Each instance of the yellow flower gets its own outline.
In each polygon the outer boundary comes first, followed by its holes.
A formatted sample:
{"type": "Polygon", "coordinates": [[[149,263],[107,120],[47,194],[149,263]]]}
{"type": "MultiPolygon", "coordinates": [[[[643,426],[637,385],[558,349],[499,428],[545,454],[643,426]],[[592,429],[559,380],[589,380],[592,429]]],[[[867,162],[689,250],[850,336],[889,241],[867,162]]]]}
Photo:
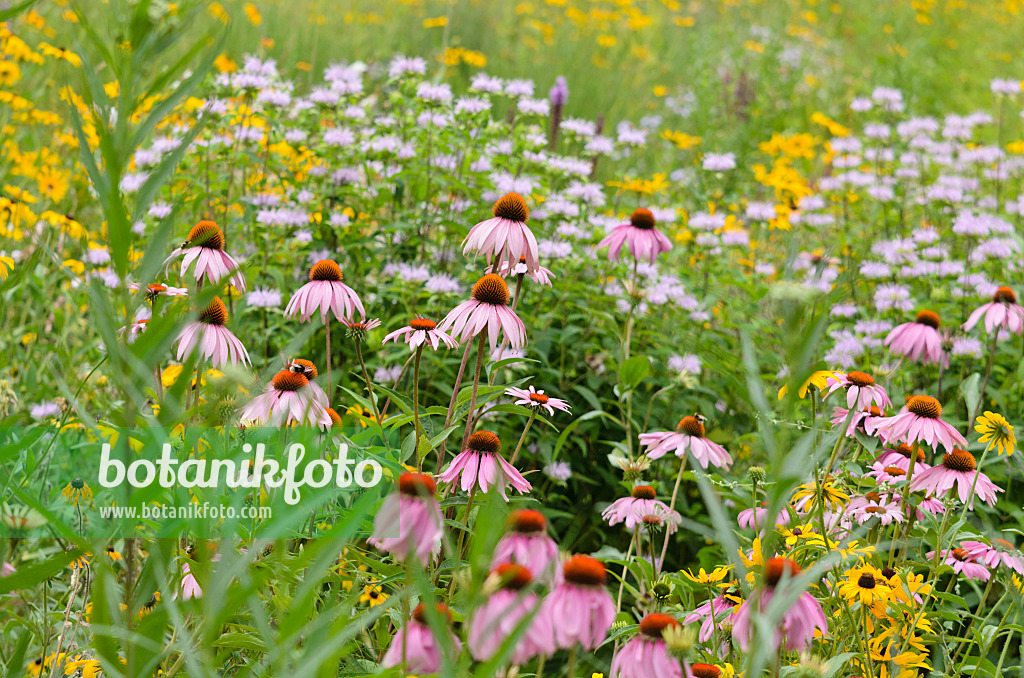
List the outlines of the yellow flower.
{"type": "Polygon", "coordinates": [[[852,568],[845,572],[846,580],[840,583],[838,587],[839,593],[850,602],[860,602],[863,606],[873,607],[879,603],[883,603],[889,599],[891,591],[880,571],[870,564],[865,564],[858,567],[852,568]]]}
{"type": "Polygon", "coordinates": [[[244,13],[251,24],[258,27],[262,22],[262,17],[256,6],[251,3],[247,3],[244,7],[244,13]]]}
{"type": "Polygon", "coordinates": [[[74,477],[63,490],[62,494],[64,501],[70,505],[77,506],[84,501],[91,500],[93,494],[91,489],[87,483],[80,477],[74,477]]]}
{"type": "Polygon", "coordinates": [[[60,202],[66,196],[69,185],[69,172],[57,170],[51,167],[43,167],[36,177],[40,192],[54,202],[60,202]]]}
{"type": "Polygon", "coordinates": [[[791,529],[784,526],[779,527],[780,534],[783,535],[785,543],[790,547],[794,546],[802,540],[807,541],[824,547],[824,539],[821,535],[814,532],[814,527],[810,523],[802,526],[795,526],[791,529]]]}
{"type": "Polygon", "coordinates": [[[701,143],[701,137],[693,136],[682,132],[666,130],[660,135],[665,139],[675,144],[681,150],[686,150],[701,143]]]}
{"type": "Polygon", "coordinates": [[[10,86],[16,83],[21,77],[20,67],[14,62],[9,60],[4,60],[0,62],[0,85],[6,86],[10,86]]]}
{"type": "Polygon", "coordinates": [[[68,259],[63,262],[63,265],[79,276],[83,275],[85,268],[84,263],[78,260],[68,259]]]}
{"type": "Polygon", "coordinates": [[[214,65],[218,72],[225,73],[236,72],[238,67],[237,63],[225,54],[220,54],[214,61],[214,65]]]}
{"type": "Polygon", "coordinates": [[[695,575],[689,570],[681,570],[681,574],[688,579],[695,583],[702,584],[709,584],[723,581],[730,571],[732,566],[718,566],[710,573],[706,572],[704,568],[699,568],[699,573],[695,575]]]}
{"type": "Polygon", "coordinates": [[[389,596],[381,591],[380,586],[372,582],[364,586],[364,590],[359,599],[359,603],[368,603],[370,608],[383,603],[387,600],[389,596]]]}
{"type": "Polygon", "coordinates": [[[63,47],[55,47],[45,42],[41,42],[38,46],[39,51],[44,55],[52,57],[56,59],[65,61],[75,67],[80,67],[82,62],[79,56],[63,47]]]}
{"type": "Polygon", "coordinates": [[[838,137],[844,137],[850,135],[850,130],[846,127],[838,123],[818,111],[811,115],[810,122],[826,127],[833,136],[838,137]]]}
{"type": "Polygon", "coordinates": [[[105,552],[109,558],[113,561],[122,561],[123,557],[121,553],[117,551],[113,545],[108,545],[105,550],[105,552]]]}
{"type": "Polygon", "coordinates": [[[13,270],[14,264],[14,259],[8,256],[0,255],[0,281],[7,279],[10,270],[13,270]]]}
{"type": "MultiPolygon", "coordinates": [[[[831,371],[816,371],[804,382],[798,391],[798,394],[801,399],[806,397],[808,391],[810,386],[815,386],[819,391],[824,389],[828,378],[832,377],[834,373],[831,371]]],[[[785,384],[780,389],[778,393],[778,399],[782,400],[789,391],[789,385],[785,384]]]]}
{"type": "MultiPolygon", "coordinates": [[[[846,505],[850,499],[848,495],[833,487],[834,476],[829,476],[824,481],[820,489],[821,498],[826,505],[836,509],[840,509],[846,505]]],[[[795,503],[804,498],[809,497],[807,504],[807,508],[808,512],[813,512],[813,507],[817,505],[819,492],[816,482],[809,482],[800,486],[793,497],[793,502],[795,503]]]]}
{"type": "Polygon", "coordinates": [[[449,21],[447,16],[442,16],[438,17],[425,19],[422,23],[423,28],[431,28],[444,27],[448,25],[449,21]]]}
{"type": "Polygon", "coordinates": [[[1016,440],[1013,428],[1001,414],[987,411],[982,416],[978,417],[975,431],[982,435],[978,442],[987,443],[986,451],[997,448],[999,456],[1003,454],[1012,455],[1015,450],[1016,440]]]}

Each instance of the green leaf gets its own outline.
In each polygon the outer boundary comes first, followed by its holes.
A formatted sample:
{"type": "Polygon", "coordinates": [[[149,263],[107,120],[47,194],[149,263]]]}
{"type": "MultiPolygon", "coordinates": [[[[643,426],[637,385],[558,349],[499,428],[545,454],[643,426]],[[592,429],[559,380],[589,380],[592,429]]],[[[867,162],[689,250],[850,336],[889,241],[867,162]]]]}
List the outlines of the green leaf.
{"type": "Polygon", "coordinates": [[[624,390],[632,390],[647,376],[650,370],[650,360],[645,356],[635,356],[628,359],[621,364],[618,374],[619,378],[619,382],[624,388],[624,390]]]}

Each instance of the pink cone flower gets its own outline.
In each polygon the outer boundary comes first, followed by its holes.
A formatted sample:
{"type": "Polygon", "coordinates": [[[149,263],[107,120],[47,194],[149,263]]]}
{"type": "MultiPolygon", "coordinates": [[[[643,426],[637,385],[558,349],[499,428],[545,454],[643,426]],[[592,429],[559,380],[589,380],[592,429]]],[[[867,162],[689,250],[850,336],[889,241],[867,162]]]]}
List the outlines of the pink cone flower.
{"type": "Polygon", "coordinates": [[[291,317],[298,316],[303,323],[309,321],[316,311],[320,311],[322,322],[327,323],[328,315],[333,312],[336,319],[344,321],[352,321],[357,310],[361,318],[365,318],[365,310],[356,292],[342,282],[343,274],[337,263],[331,260],[321,260],[312,267],[309,274],[310,281],[297,290],[287,304],[285,311],[286,316],[291,317]]]}
{"type": "Polygon", "coordinates": [[[656,493],[653,487],[644,485],[638,485],[631,491],[631,496],[618,499],[607,507],[602,513],[602,518],[607,521],[609,525],[624,523],[626,528],[631,530],[642,524],[646,516],[658,513],[668,517],[666,524],[670,533],[675,531],[682,519],[679,513],[671,509],[662,502],[656,499],[656,493]]]}
{"type": "Polygon", "coordinates": [[[679,622],[667,614],[653,613],[645,616],[638,625],[640,633],[624,645],[611,661],[610,678],[650,678],[654,676],[661,678],[683,678],[683,671],[679,660],[670,655],[662,633],[669,627],[679,627],[679,622]]]}
{"type": "Polygon", "coordinates": [[[740,512],[737,517],[739,527],[747,529],[755,529],[763,530],[767,527],[773,527],[776,525],[785,525],[789,524],[790,518],[789,513],[785,506],[780,507],[776,516],[772,519],[768,519],[769,501],[762,501],[759,507],[746,509],[740,512]]]}
{"type": "MultiPolygon", "coordinates": [[[[817,629],[824,635],[828,633],[828,624],[820,604],[809,592],[804,591],[784,613],[774,637],[773,645],[777,648],[785,637],[785,650],[803,650],[813,639],[817,629]]],[[[800,570],[796,563],[786,558],[776,557],[768,560],[764,567],[764,586],[760,593],[755,593],[752,598],[742,603],[733,619],[733,636],[744,651],[750,649],[754,633],[751,616],[756,611],[763,611],[767,609],[775,593],[775,588],[787,572],[790,578],[799,574],[800,570]]]]}
{"type": "Polygon", "coordinates": [[[858,411],[862,411],[874,404],[883,410],[891,406],[891,402],[883,387],[876,384],[874,378],[869,374],[859,371],[852,371],[846,374],[837,371],[826,380],[827,392],[825,398],[838,390],[845,388],[847,407],[858,411]]]}
{"type": "MultiPolygon", "coordinates": [[[[940,556],[945,564],[951,566],[954,571],[963,575],[968,578],[983,581],[988,581],[991,577],[991,573],[985,566],[978,563],[976,557],[972,555],[962,548],[956,548],[954,549],[942,551],[940,556]]],[[[930,560],[934,558],[936,551],[928,552],[926,557],[930,560]]]]}
{"type": "Polygon", "coordinates": [[[409,325],[386,335],[382,342],[383,345],[392,340],[397,341],[402,337],[409,346],[411,351],[415,351],[420,345],[429,345],[435,352],[443,342],[449,349],[456,348],[459,343],[437,328],[437,324],[432,320],[417,317],[411,320],[409,325]]]}
{"type": "Polygon", "coordinates": [[[933,364],[940,364],[948,369],[949,359],[942,347],[942,340],[938,330],[940,323],[939,315],[932,311],[926,310],[918,313],[914,322],[905,323],[897,326],[887,335],[883,343],[888,346],[891,353],[898,356],[905,356],[926,365],[933,364]]]}
{"type": "Polygon", "coordinates": [[[1009,541],[999,538],[993,538],[991,545],[979,541],[971,540],[961,542],[961,547],[972,557],[989,567],[994,569],[1002,565],[1014,570],[1019,574],[1024,575],[1024,555],[1009,541]]]}
{"type": "Polygon", "coordinates": [[[184,563],[182,569],[183,575],[181,583],[181,588],[182,600],[189,600],[193,598],[198,599],[203,597],[203,591],[191,570],[189,563],[184,563]]]}
{"type": "Polygon", "coordinates": [[[1024,307],[1018,304],[1016,296],[1012,289],[1004,286],[997,289],[991,302],[983,305],[973,311],[963,326],[964,331],[970,331],[983,317],[986,332],[990,335],[1002,328],[1006,328],[1012,333],[1021,334],[1024,329],[1024,307]]]}
{"type": "Polygon", "coordinates": [[[311,425],[332,426],[332,420],[325,407],[317,401],[314,393],[308,386],[308,379],[302,374],[283,369],[276,374],[263,393],[257,396],[240,410],[239,416],[242,421],[254,421],[260,424],[272,426],[290,425],[294,422],[311,425]]]}
{"type": "Polygon", "coordinates": [[[545,610],[552,622],[557,648],[571,648],[579,642],[585,650],[592,650],[604,641],[616,615],[615,604],[605,587],[606,573],[604,565],[596,559],[583,555],[576,555],[563,564],[564,582],[551,591],[545,600],[545,610]]]}
{"type": "Polygon", "coordinates": [[[482,254],[490,264],[491,257],[497,257],[499,265],[506,262],[523,260],[528,272],[536,272],[540,268],[537,241],[526,223],[529,218],[529,208],[523,197],[516,193],[508,193],[496,201],[492,208],[493,218],[481,222],[472,227],[463,242],[464,246],[463,253],[467,256],[471,253],[482,254]]]}
{"type": "Polygon", "coordinates": [[[226,241],[223,232],[213,221],[201,220],[192,228],[185,242],[173,251],[163,264],[166,265],[179,256],[183,256],[180,273],[183,278],[190,266],[194,263],[193,277],[198,283],[204,279],[211,283],[216,283],[225,277],[231,275],[231,284],[241,292],[246,290],[244,279],[239,270],[238,263],[224,251],[226,241]]]}
{"type": "Polygon", "coordinates": [[[855,413],[851,418],[849,415],[849,410],[838,407],[834,408],[833,412],[833,416],[830,421],[835,426],[839,426],[845,423],[849,420],[845,435],[848,437],[855,437],[857,431],[866,432],[867,426],[882,418],[884,413],[876,406],[872,405],[855,413]]]}
{"type": "Polygon", "coordinates": [[[868,434],[879,436],[885,443],[904,442],[910,445],[920,442],[925,442],[937,450],[938,445],[943,446],[947,451],[951,451],[958,444],[966,447],[967,442],[955,428],[941,419],[942,407],[938,400],[930,396],[922,395],[914,395],[909,398],[905,407],[896,415],[876,420],[866,427],[868,434]]]}
{"type": "Polygon", "coordinates": [[[919,474],[915,473],[910,485],[911,491],[924,491],[931,496],[942,497],[955,487],[961,503],[970,500],[968,508],[973,508],[973,500],[975,496],[990,505],[995,503],[998,492],[1003,492],[989,478],[978,470],[974,456],[966,450],[956,448],[943,456],[942,462],[919,474]]]}
{"type": "Polygon", "coordinates": [[[651,211],[640,207],[632,213],[629,223],[617,225],[597,246],[597,250],[609,245],[609,260],[618,260],[623,246],[627,244],[631,254],[636,261],[647,260],[653,264],[659,254],[672,249],[672,244],[669,238],[655,228],[655,219],[651,211]]]}
{"type": "Polygon", "coordinates": [[[219,298],[216,298],[201,312],[197,320],[185,325],[178,337],[177,360],[182,361],[197,349],[203,359],[209,360],[214,367],[220,367],[229,363],[236,364],[240,362],[246,364],[250,363],[249,355],[239,339],[225,327],[228,317],[227,308],[219,298]]]}
{"type": "Polygon", "coordinates": [[[506,389],[505,394],[517,399],[515,404],[533,408],[542,408],[546,410],[549,415],[553,416],[556,409],[566,412],[570,411],[570,406],[567,401],[551,397],[545,394],[544,391],[538,391],[531,385],[528,390],[514,387],[506,389]]]}
{"type": "Polygon", "coordinates": [[[909,469],[910,458],[912,454],[915,456],[915,474],[931,467],[925,461],[925,455],[921,448],[912,446],[905,443],[901,443],[895,448],[885,449],[874,461],[884,466],[891,466],[903,469],[905,471],[909,469]]]}
{"type": "Polygon", "coordinates": [[[528,509],[521,509],[512,512],[509,519],[509,531],[499,540],[492,557],[492,567],[509,562],[522,565],[535,575],[536,579],[547,586],[553,586],[561,582],[562,574],[558,544],[546,533],[546,520],[540,512],[528,509]]]}
{"type": "Polygon", "coordinates": [[[698,635],[698,641],[704,643],[713,638],[717,627],[720,638],[723,630],[732,630],[732,614],[738,604],[738,597],[732,593],[726,593],[704,602],[684,618],[683,623],[687,625],[703,620],[698,635]]]}
{"type": "Polygon", "coordinates": [[[494,657],[505,642],[532,613],[533,618],[526,622],[526,629],[514,646],[510,660],[511,664],[522,664],[535,656],[553,654],[555,650],[551,618],[545,614],[537,594],[524,590],[532,583],[532,575],[528,569],[520,565],[505,563],[491,573],[502,587],[490,596],[486,603],[475,611],[468,625],[467,645],[472,656],[479,661],[485,661],[494,657]]]}
{"type": "MultiPolygon", "coordinates": [[[[395,633],[390,646],[381,661],[383,667],[390,668],[402,665],[404,652],[405,671],[415,674],[434,674],[440,670],[443,647],[437,640],[427,618],[424,603],[420,603],[415,609],[409,622],[395,633]]],[[[451,630],[446,628],[446,633],[454,655],[448,659],[453,662],[462,649],[462,643],[451,630]]],[[[445,604],[437,603],[436,608],[440,616],[450,624],[451,613],[445,604]]]]}
{"type": "Polygon", "coordinates": [[[425,566],[432,556],[440,552],[442,534],[443,516],[434,497],[436,486],[434,480],[426,474],[404,473],[398,479],[398,492],[388,496],[374,520],[374,536],[367,542],[382,551],[390,552],[397,560],[404,561],[413,554],[425,566]]]}
{"type": "Polygon", "coordinates": [[[508,287],[503,278],[496,274],[487,274],[480,278],[473,286],[470,300],[465,301],[448,313],[438,326],[439,330],[446,331],[450,328],[453,337],[463,342],[470,341],[485,330],[488,334],[491,351],[496,351],[499,333],[503,331],[512,349],[517,349],[526,345],[526,327],[509,305],[510,297],[508,287]]]}
{"type": "Polygon", "coordinates": [[[466,448],[452,460],[447,468],[437,478],[443,483],[454,483],[456,479],[460,479],[460,487],[465,493],[476,487],[486,494],[492,486],[497,488],[503,499],[507,501],[506,488],[510,487],[522,494],[529,492],[532,486],[515,468],[500,455],[500,440],[492,431],[477,431],[470,435],[465,444],[466,448]]]}
{"type": "Polygon", "coordinates": [[[879,492],[869,492],[863,497],[853,499],[847,509],[851,516],[858,524],[862,525],[872,519],[877,519],[884,527],[896,522],[902,523],[904,519],[904,512],[899,501],[893,496],[883,497],[879,492]]]}
{"type": "Polygon", "coordinates": [[[287,370],[304,375],[308,382],[308,386],[314,397],[317,402],[326,408],[329,406],[329,399],[325,391],[314,381],[318,375],[317,368],[313,362],[305,359],[293,359],[287,366],[287,370]]]}
{"type": "MultiPolygon", "coordinates": [[[[188,292],[187,288],[180,288],[169,286],[162,284],[150,284],[145,286],[147,299],[151,301],[162,296],[170,296],[174,297],[183,296],[187,296],[188,292]]],[[[142,285],[134,282],[129,282],[127,285],[128,289],[135,291],[142,289],[142,285]]]]}
{"type": "Polygon", "coordinates": [[[726,469],[731,465],[732,459],[723,447],[705,437],[705,418],[698,414],[681,418],[675,432],[662,432],[644,433],[639,436],[640,443],[648,448],[646,454],[652,460],[660,458],[669,452],[674,452],[677,457],[683,457],[688,450],[694,459],[701,464],[702,468],[707,469],[709,464],[726,469]]]}

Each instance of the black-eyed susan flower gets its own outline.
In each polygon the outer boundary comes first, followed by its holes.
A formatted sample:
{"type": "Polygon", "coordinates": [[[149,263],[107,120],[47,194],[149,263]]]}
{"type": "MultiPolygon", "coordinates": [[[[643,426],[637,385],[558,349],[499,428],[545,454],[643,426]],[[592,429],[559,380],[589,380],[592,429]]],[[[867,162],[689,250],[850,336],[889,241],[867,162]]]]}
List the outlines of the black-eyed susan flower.
{"type": "Polygon", "coordinates": [[[380,586],[374,582],[372,582],[364,586],[364,590],[359,599],[359,603],[365,603],[372,607],[386,602],[389,596],[383,592],[380,586]]]}
{"type": "Polygon", "coordinates": [[[67,504],[77,506],[92,499],[93,494],[91,489],[84,479],[76,476],[65,487],[62,492],[62,497],[67,504]]]}
{"type": "Polygon", "coordinates": [[[63,47],[56,47],[45,42],[41,42],[38,46],[39,51],[43,54],[51,57],[57,60],[65,61],[75,67],[81,67],[82,61],[78,55],[63,47]]]}
{"type": "MultiPolygon", "coordinates": [[[[825,389],[828,379],[832,377],[835,372],[824,370],[822,371],[815,371],[801,386],[798,390],[798,394],[801,399],[806,397],[810,387],[814,386],[817,390],[822,391],[825,389]]],[[[780,389],[778,393],[778,400],[782,399],[789,393],[789,385],[785,384],[780,389]]]]}
{"type": "Polygon", "coordinates": [[[117,551],[113,545],[109,545],[105,548],[105,552],[107,556],[112,562],[119,561],[123,561],[123,557],[121,553],[117,551]]]}
{"type": "Polygon", "coordinates": [[[709,574],[704,568],[700,568],[697,574],[693,574],[690,570],[681,570],[680,573],[692,582],[700,584],[711,584],[720,582],[724,580],[731,570],[731,566],[717,566],[709,574]]]}
{"type": "Polygon", "coordinates": [[[987,411],[983,415],[979,416],[976,422],[975,431],[983,435],[979,438],[979,443],[987,443],[986,452],[996,448],[999,455],[1012,455],[1016,447],[1016,440],[1013,427],[1001,414],[987,411]]]}
{"type": "Polygon", "coordinates": [[[892,591],[888,586],[885,579],[879,570],[870,564],[865,564],[845,571],[846,579],[839,584],[838,590],[842,596],[851,602],[860,602],[863,606],[873,607],[877,604],[889,600],[892,591]]]}

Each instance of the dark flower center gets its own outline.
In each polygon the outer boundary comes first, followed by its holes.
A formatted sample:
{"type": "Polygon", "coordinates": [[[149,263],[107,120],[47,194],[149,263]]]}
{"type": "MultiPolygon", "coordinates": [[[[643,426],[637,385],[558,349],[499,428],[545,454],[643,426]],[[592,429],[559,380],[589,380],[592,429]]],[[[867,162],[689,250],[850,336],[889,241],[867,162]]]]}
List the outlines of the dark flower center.
{"type": "Polygon", "coordinates": [[[534,402],[541,404],[545,404],[549,401],[549,397],[545,394],[536,393],[532,393],[529,395],[529,399],[534,402]]]}
{"type": "Polygon", "coordinates": [[[225,243],[225,238],[221,230],[213,221],[207,220],[201,220],[192,228],[188,235],[185,245],[187,247],[203,247],[216,250],[223,250],[225,243]]]}
{"type": "Polygon", "coordinates": [[[882,470],[886,473],[891,476],[902,476],[906,474],[906,471],[898,467],[892,466],[887,466],[882,470]]]}
{"type": "Polygon", "coordinates": [[[308,385],[308,379],[302,374],[286,370],[281,370],[273,377],[272,382],[273,388],[278,391],[292,392],[300,390],[308,385]]]}
{"type": "Polygon", "coordinates": [[[651,500],[655,499],[656,495],[654,488],[650,486],[642,485],[638,485],[631,491],[631,496],[636,499],[642,499],[651,500]]]}
{"type": "Polygon", "coordinates": [[[1015,293],[1010,287],[1004,286],[998,288],[993,297],[993,302],[1012,304],[1016,303],[1017,299],[1015,293]]]}
{"type": "Polygon", "coordinates": [[[929,310],[925,310],[918,313],[915,320],[915,323],[927,325],[937,330],[940,326],[940,319],[937,313],[929,310]]]}
{"type": "Polygon", "coordinates": [[[510,295],[507,284],[498,274],[486,274],[477,281],[472,288],[471,297],[478,301],[492,305],[499,306],[503,306],[508,304],[510,300],[510,295]]]}
{"type": "Polygon", "coordinates": [[[870,375],[861,371],[852,371],[847,374],[847,378],[850,383],[856,386],[864,387],[865,386],[871,386],[875,384],[874,378],[870,375]]]}
{"type": "Polygon", "coordinates": [[[719,678],[721,675],[721,670],[716,666],[704,663],[698,663],[692,665],[690,668],[691,674],[696,678],[719,678]]]}
{"type": "Polygon", "coordinates": [[[475,452],[494,454],[499,453],[501,445],[500,440],[497,435],[490,431],[477,431],[470,435],[466,443],[466,448],[475,452]]]}
{"type": "Polygon", "coordinates": [[[696,437],[705,437],[705,427],[702,421],[696,416],[686,416],[681,419],[677,427],[677,430],[682,431],[691,436],[696,437]]]}
{"type": "Polygon", "coordinates": [[[875,578],[872,574],[868,573],[862,573],[858,579],[857,584],[859,588],[866,589],[871,589],[875,588],[876,584],[875,578]]]}
{"type": "Polygon", "coordinates": [[[436,490],[436,484],[432,477],[426,474],[416,473],[404,473],[399,476],[398,485],[400,493],[411,496],[433,496],[436,490]]]}
{"type": "Polygon", "coordinates": [[[524,566],[512,563],[506,563],[501,565],[493,572],[501,578],[503,588],[517,590],[519,590],[529,586],[533,578],[531,572],[524,566]]]}
{"type": "Polygon", "coordinates": [[[228,318],[228,313],[225,305],[219,297],[214,299],[200,314],[199,317],[200,322],[212,325],[225,325],[228,318]]]}
{"type": "Polygon", "coordinates": [[[887,566],[887,567],[882,568],[881,572],[883,576],[887,579],[891,579],[897,574],[896,570],[892,568],[887,566]]]}
{"type": "MultiPolygon", "coordinates": [[[[901,443],[896,447],[896,452],[908,459],[910,459],[913,453],[915,448],[910,445],[905,443],[901,443]]],[[[924,451],[917,447],[915,458],[917,463],[924,462],[925,458],[924,451]]]]}
{"type": "Polygon", "coordinates": [[[970,452],[957,448],[950,453],[945,454],[942,461],[942,465],[949,470],[960,472],[967,472],[976,470],[976,462],[974,457],[970,452]]]}
{"type": "MultiPolygon", "coordinates": [[[[421,603],[413,610],[413,618],[418,622],[422,624],[427,624],[426,607],[426,603],[421,603]]],[[[447,618],[450,623],[452,616],[450,609],[442,603],[435,603],[435,608],[439,615],[444,618],[447,618]]]]}
{"type": "Polygon", "coordinates": [[[341,282],[343,279],[343,274],[338,264],[331,260],[320,260],[310,269],[309,278],[312,281],[320,281],[341,282]]]}
{"type": "Polygon", "coordinates": [[[71,481],[71,486],[76,489],[83,489],[85,485],[84,479],[80,477],[74,477],[71,481]]]}
{"type": "Polygon", "coordinates": [[[573,583],[591,586],[603,586],[606,579],[606,572],[603,563],[591,557],[583,555],[577,555],[566,561],[563,567],[563,572],[566,580],[573,583]]]}
{"type": "Polygon", "coordinates": [[[679,626],[679,622],[670,615],[658,613],[653,613],[645,616],[641,621],[639,625],[640,632],[646,635],[654,638],[661,639],[664,629],[670,626],[679,626]]]}
{"type": "Polygon", "coordinates": [[[651,211],[644,208],[637,208],[632,214],[630,218],[630,222],[633,227],[644,230],[650,230],[654,228],[656,221],[651,211]]]}
{"type": "Polygon", "coordinates": [[[915,395],[910,398],[907,403],[907,407],[909,411],[921,417],[933,419],[937,419],[941,416],[942,408],[938,400],[933,397],[925,395],[915,395]]]}
{"type": "Polygon", "coordinates": [[[526,222],[529,218],[529,208],[524,198],[519,194],[514,192],[510,192],[497,200],[493,206],[492,212],[495,217],[517,222],[526,222]]]}
{"type": "Polygon", "coordinates": [[[773,588],[779,583],[786,572],[788,572],[790,577],[796,577],[801,571],[798,565],[790,559],[779,557],[770,558],[765,564],[764,569],[764,578],[765,582],[769,587],[773,588]]]}
{"type": "Polygon", "coordinates": [[[434,321],[424,318],[414,318],[408,325],[413,329],[419,331],[429,331],[435,329],[436,325],[434,321]]]}
{"type": "Polygon", "coordinates": [[[513,531],[520,533],[536,533],[543,532],[546,528],[546,519],[541,513],[535,510],[525,509],[513,511],[509,518],[509,523],[513,531]]]}

